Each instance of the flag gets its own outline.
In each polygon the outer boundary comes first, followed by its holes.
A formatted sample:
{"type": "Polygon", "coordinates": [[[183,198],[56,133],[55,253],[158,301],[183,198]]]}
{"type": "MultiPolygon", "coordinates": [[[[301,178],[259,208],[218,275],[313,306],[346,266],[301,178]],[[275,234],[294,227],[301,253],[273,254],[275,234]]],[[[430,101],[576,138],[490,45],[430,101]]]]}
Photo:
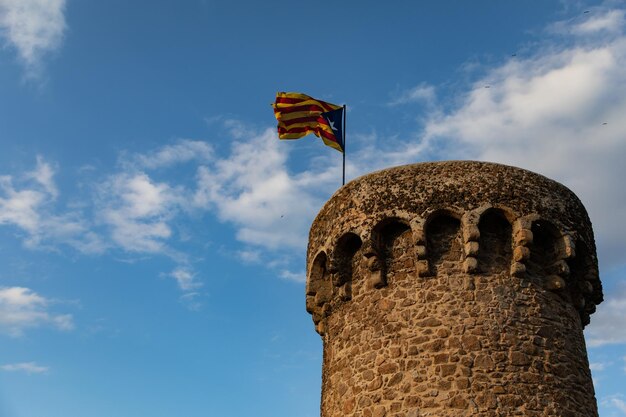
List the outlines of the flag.
{"type": "Polygon", "coordinates": [[[312,98],[304,94],[279,92],[273,105],[275,117],[278,121],[278,134],[280,139],[298,139],[310,133],[314,134],[322,139],[326,145],[332,147],[340,152],[344,152],[343,124],[343,107],[312,98]]]}

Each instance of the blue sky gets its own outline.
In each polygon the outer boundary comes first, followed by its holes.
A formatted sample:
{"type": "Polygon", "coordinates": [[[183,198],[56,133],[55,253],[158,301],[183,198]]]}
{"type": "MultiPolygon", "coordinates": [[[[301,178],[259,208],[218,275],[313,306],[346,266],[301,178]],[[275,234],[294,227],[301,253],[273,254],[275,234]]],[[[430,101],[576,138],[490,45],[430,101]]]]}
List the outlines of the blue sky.
{"type": "Polygon", "coordinates": [[[319,415],[322,344],[304,307],[305,246],[309,224],[325,200],[341,185],[341,155],[313,136],[297,141],[278,141],[271,104],[277,91],[299,91],[347,107],[348,179],[382,167],[429,160],[472,159],[500,162],[527,168],[563,182],[582,198],[594,224],[606,299],[585,330],[601,417],[626,416],[626,283],[625,279],[626,194],[622,182],[626,175],[626,5],[616,1],[471,2],[351,1],[318,3],[188,0],[180,1],[0,0],[0,399],[0,417],[214,416],[311,417],[319,415]]]}

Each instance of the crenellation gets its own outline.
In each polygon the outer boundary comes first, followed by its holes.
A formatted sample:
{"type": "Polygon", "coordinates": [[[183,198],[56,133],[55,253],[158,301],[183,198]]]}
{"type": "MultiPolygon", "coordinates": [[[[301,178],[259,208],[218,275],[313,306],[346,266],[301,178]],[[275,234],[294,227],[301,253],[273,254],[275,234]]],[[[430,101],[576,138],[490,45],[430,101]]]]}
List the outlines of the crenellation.
{"type": "Polygon", "coordinates": [[[582,332],[602,298],[592,233],[587,214],[577,198],[563,186],[538,175],[512,167],[476,162],[444,162],[412,165],[374,173],[353,181],[340,189],[320,212],[312,227],[309,244],[306,306],[324,343],[322,417],[513,416],[598,416],[582,332]]]}

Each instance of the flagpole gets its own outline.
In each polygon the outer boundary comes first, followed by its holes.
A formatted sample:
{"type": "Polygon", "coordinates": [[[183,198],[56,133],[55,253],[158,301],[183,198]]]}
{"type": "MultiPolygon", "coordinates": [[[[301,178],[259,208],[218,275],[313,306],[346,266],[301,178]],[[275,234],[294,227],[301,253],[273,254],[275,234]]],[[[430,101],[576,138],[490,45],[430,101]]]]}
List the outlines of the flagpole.
{"type": "Polygon", "coordinates": [[[343,140],[343,157],[342,178],[342,186],[345,185],[345,174],[346,152],[346,115],[347,109],[346,111],[346,106],[344,103],[343,108],[343,140]]]}

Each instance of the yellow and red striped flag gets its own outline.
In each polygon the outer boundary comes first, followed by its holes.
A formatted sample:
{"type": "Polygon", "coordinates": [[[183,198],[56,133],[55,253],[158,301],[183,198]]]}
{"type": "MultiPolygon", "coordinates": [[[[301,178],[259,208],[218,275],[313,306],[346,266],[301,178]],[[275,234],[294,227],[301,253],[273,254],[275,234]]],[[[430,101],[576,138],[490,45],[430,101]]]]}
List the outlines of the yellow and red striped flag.
{"type": "Polygon", "coordinates": [[[342,119],[344,108],[340,106],[315,99],[305,94],[289,92],[279,92],[273,105],[275,117],[278,121],[278,134],[280,139],[298,139],[310,133],[314,134],[322,139],[325,144],[343,153],[344,149],[344,144],[342,128],[342,119]]]}

